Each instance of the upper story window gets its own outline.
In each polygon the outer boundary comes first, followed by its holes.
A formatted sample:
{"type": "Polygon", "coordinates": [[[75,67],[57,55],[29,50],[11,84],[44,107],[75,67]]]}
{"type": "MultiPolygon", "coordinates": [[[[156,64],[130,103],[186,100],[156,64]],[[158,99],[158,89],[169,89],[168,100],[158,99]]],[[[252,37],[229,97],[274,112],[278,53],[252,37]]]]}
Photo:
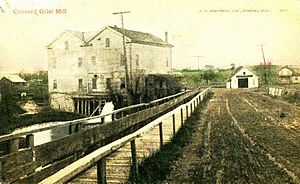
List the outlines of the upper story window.
{"type": "Polygon", "coordinates": [[[57,65],[57,62],[55,58],[53,60],[53,69],[55,69],[57,65]]]}
{"type": "Polygon", "coordinates": [[[111,89],[111,78],[107,78],[106,81],[106,89],[111,89]]]}
{"type": "Polygon", "coordinates": [[[82,67],[82,57],[78,57],[78,67],[82,67]]]}
{"type": "Polygon", "coordinates": [[[120,65],[123,66],[125,65],[125,57],[122,53],[121,56],[120,65]]]}
{"type": "Polygon", "coordinates": [[[136,68],[139,68],[139,55],[137,53],[136,58],[136,68]]]}
{"type": "Polygon", "coordinates": [[[246,72],[243,72],[243,75],[246,75],[246,72]]]}
{"type": "Polygon", "coordinates": [[[168,68],[169,65],[168,56],[166,59],[166,65],[168,68]]]}
{"type": "Polygon", "coordinates": [[[92,56],[91,59],[92,64],[95,65],[96,65],[96,56],[92,56]]]}
{"type": "Polygon", "coordinates": [[[67,41],[65,41],[65,50],[69,50],[69,42],[67,41]]]}
{"type": "Polygon", "coordinates": [[[110,47],[110,39],[108,38],[106,38],[105,43],[105,47],[110,47]]]}
{"type": "Polygon", "coordinates": [[[92,89],[97,89],[97,78],[92,78],[92,89]]]}
{"type": "Polygon", "coordinates": [[[83,79],[78,79],[78,87],[79,91],[81,89],[83,89],[83,79]]]}
{"type": "Polygon", "coordinates": [[[57,89],[57,80],[53,80],[53,89],[57,89]]]}

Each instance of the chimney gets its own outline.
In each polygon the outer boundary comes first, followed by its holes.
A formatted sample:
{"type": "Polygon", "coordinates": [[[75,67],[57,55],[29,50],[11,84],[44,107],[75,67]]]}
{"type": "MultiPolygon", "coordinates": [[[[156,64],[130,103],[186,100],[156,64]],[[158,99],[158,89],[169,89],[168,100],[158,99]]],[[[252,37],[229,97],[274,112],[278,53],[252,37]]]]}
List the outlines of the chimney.
{"type": "Polygon", "coordinates": [[[165,42],[168,43],[168,32],[165,32],[165,42]]]}

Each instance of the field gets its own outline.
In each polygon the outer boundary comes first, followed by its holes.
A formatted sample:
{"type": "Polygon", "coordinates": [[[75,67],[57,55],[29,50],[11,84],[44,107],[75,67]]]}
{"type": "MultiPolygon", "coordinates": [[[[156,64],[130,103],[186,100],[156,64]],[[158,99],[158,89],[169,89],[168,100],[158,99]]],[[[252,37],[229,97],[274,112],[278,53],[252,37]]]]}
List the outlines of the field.
{"type": "Polygon", "coordinates": [[[207,108],[205,109],[202,117],[198,119],[192,139],[182,152],[180,157],[175,163],[170,174],[168,175],[163,183],[300,183],[300,108],[294,105],[268,97],[250,90],[237,90],[215,89],[214,96],[209,102],[207,108]]]}

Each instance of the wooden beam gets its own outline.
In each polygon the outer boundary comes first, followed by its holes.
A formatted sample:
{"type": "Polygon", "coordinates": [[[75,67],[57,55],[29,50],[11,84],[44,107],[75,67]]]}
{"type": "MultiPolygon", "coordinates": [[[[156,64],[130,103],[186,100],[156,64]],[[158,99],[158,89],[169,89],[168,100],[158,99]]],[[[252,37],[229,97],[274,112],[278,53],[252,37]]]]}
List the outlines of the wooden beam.
{"type": "Polygon", "coordinates": [[[34,135],[32,134],[30,134],[26,136],[26,145],[30,148],[32,148],[30,149],[34,148],[34,135]]]}
{"type": "Polygon", "coordinates": [[[130,142],[131,144],[131,148],[132,164],[133,174],[134,178],[137,178],[139,174],[138,169],[137,153],[136,148],[136,144],[135,139],[130,142]]]}
{"type": "Polygon", "coordinates": [[[163,145],[163,131],[162,122],[160,122],[159,125],[159,130],[160,144],[160,149],[163,145]]]}
{"type": "Polygon", "coordinates": [[[106,184],[106,157],[104,157],[98,161],[97,164],[97,180],[98,184],[106,184]]]}
{"type": "Polygon", "coordinates": [[[19,149],[19,138],[13,138],[15,139],[11,139],[9,145],[9,153],[13,153],[18,151],[19,149]]]}
{"type": "Polygon", "coordinates": [[[176,127],[175,114],[172,115],[173,131],[173,135],[177,134],[176,133],[176,129],[175,125],[176,127]]]}

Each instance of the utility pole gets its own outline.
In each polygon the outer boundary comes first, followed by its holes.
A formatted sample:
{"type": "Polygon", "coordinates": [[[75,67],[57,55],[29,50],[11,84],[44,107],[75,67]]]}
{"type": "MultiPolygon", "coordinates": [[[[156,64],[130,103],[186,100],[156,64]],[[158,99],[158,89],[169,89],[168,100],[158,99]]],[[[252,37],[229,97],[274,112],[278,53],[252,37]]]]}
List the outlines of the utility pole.
{"type": "Polygon", "coordinates": [[[126,52],[126,45],[125,34],[124,25],[123,14],[130,13],[132,12],[129,11],[123,11],[119,12],[116,12],[112,14],[114,15],[118,15],[118,13],[121,17],[122,30],[123,44],[124,61],[125,67],[125,85],[127,90],[130,89],[131,89],[131,85],[128,84],[130,84],[129,75],[127,59],[126,52]]]}
{"type": "Polygon", "coordinates": [[[199,56],[194,56],[192,57],[197,57],[198,61],[198,72],[200,69],[199,67],[200,57],[204,57],[205,56],[201,56],[197,55],[199,56]]]}
{"type": "Polygon", "coordinates": [[[267,80],[267,75],[266,64],[264,52],[263,48],[264,47],[262,46],[266,44],[259,44],[261,45],[257,45],[261,47],[262,57],[263,55],[264,67],[264,79],[266,85],[268,81],[267,80]]]}

